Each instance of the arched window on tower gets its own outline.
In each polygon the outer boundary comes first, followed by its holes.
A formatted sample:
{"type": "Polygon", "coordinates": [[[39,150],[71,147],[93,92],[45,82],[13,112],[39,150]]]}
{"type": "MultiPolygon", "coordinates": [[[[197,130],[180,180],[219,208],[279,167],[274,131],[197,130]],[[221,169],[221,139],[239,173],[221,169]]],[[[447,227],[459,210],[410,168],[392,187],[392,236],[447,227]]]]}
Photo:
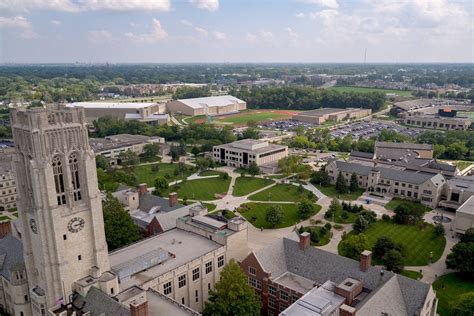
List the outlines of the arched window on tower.
{"type": "Polygon", "coordinates": [[[65,187],[64,184],[63,168],[61,160],[59,156],[55,156],[52,163],[55,185],[56,192],[58,205],[62,205],[66,203],[65,187]]]}
{"type": "Polygon", "coordinates": [[[71,173],[71,177],[73,192],[74,200],[77,201],[81,200],[81,193],[80,189],[79,172],[78,159],[76,153],[74,153],[70,155],[69,160],[70,169],[71,173]]]}

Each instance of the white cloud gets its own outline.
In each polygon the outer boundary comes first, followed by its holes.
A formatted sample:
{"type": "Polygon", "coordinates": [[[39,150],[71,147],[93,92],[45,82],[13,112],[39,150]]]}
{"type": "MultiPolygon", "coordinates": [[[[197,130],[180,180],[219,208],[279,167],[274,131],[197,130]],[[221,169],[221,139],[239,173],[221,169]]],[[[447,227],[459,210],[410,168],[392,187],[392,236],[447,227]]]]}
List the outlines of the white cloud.
{"type": "Polygon", "coordinates": [[[105,43],[110,42],[113,38],[112,34],[109,31],[105,30],[93,30],[95,31],[90,31],[88,34],[88,40],[93,43],[105,43]]]}
{"type": "Polygon", "coordinates": [[[39,36],[34,32],[33,32],[31,24],[25,17],[21,16],[8,17],[0,16],[0,29],[9,29],[16,30],[21,38],[28,39],[35,38],[39,36]]]}
{"type": "Polygon", "coordinates": [[[186,26],[191,26],[194,24],[190,21],[185,19],[181,19],[180,22],[182,24],[186,26]]]}
{"type": "Polygon", "coordinates": [[[258,38],[259,37],[255,34],[251,33],[247,33],[245,37],[245,40],[250,43],[256,43],[258,38]]]}
{"type": "Polygon", "coordinates": [[[61,21],[57,20],[50,20],[50,24],[54,26],[59,26],[63,23],[61,21]]]}
{"type": "Polygon", "coordinates": [[[93,11],[134,11],[138,10],[161,11],[169,11],[171,7],[170,0],[78,0],[2,0],[0,3],[0,8],[12,11],[46,10],[70,12],[93,11]]]}
{"type": "Polygon", "coordinates": [[[289,27],[288,26],[285,30],[290,38],[295,39],[296,39],[300,36],[295,32],[289,27]]]}
{"type": "Polygon", "coordinates": [[[339,4],[338,4],[337,0],[302,0],[300,1],[306,3],[311,4],[315,4],[324,7],[335,9],[339,8],[339,4]]]}
{"type": "Polygon", "coordinates": [[[201,36],[203,37],[207,37],[209,33],[208,31],[200,27],[195,27],[195,31],[201,36]]]}
{"type": "Polygon", "coordinates": [[[300,18],[304,18],[306,16],[305,13],[299,12],[300,13],[296,13],[295,16],[295,17],[300,18]]]}
{"type": "Polygon", "coordinates": [[[214,31],[213,34],[214,38],[217,40],[223,41],[224,40],[227,38],[226,34],[222,32],[216,31],[214,31]]]}
{"type": "Polygon", "coordinates": [[[272,32],[263,30],[260,30],[258,33],[259,36],[264,40],[269,41],[273,40],[274,36],[272,32]]]}
{"type": "Polygon", "coordinates": [[[219,0],[190,0],[190,4],[191,3],[200,9],[208,10],[209,11],[213,12],[218,10],[219,6],[219,0]]]}
{"type": "Polygon", "coordinates": [[[163,40],[167,38],[169,34],[165,31],[161,25],[160,21],[156,19],[153,19],[151,25],[151,33],[137,34],[130,32],[125,33],[124,35],[130,40],[137,43],[144,43],[149,44],[158,42],[163,40]]]}

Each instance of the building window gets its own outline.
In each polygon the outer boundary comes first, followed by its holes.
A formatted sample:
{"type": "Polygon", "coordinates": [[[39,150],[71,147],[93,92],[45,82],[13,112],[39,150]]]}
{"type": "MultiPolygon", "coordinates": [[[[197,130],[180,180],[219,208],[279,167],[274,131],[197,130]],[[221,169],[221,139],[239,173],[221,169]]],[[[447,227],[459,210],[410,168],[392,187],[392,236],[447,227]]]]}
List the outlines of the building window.
{"type": "Polygon", "coordinates": [[[262,290],[262,285],[261,281],[257,280],[254,278],[249,277],[248,279],[248,283],[253,287],[258,290],[262,290]]]}
{"type": "Polygon", "coordinates": [[[211,290],[211,283],[208,283],[208,290],[211,290]]]}
{"type": "Polygon", "coordinates": [[[284,291],[280,291],[280,299],[287,302],[288,300],[288,293],[284,291]]]}
{"type": "Polygon", "coordinates": [[[287,305],[280,302],[279,311],[282,312],[287,308],[287,305]]]}
{"type": "Polygon", "coordinates": [[[273,297],[269,297],[268,300],[268,307],[273,308],[273,309],[276,308],[276,302],[274,298],[273,297]]]}
{"type": "Polygon", "coordinates": [[[199,294],[197,289],[195,292],[195,301],[196,303],[199,302],[199,294]]]}
{"type": "Polygon", "coordinates": [[[199,279],[200,275],[200,269],[199,267],[192,270],[192,277],[193,281],[195,281],[199,279]]]}
{"type": "Polygon", "coordinates": [[[184,304],[185,306],[185,299],[183,296],[181,300],[183,306],[184,304]]]}
{"type": "Polygon", "coordinates": [[[218,267],[219,268],[223,266],[224,266],[224,256],[220,256],[217,261],[218,267]]]}
{"type": "Polygon", "coordinates": [[[178,277],[178,284],[179,288],[181,288],[185,286],[186,284],[186,275],[184,274],[178,277]]]}
{"type": "Polygon", "coordinates": [[[114,294],[114,288],[110,288],[110,293],[113,294],[114,294]]]}
{"type": "Polygon", "coordinates": [[[24,295],[24,298],[25,302],[28,302],[28,296],[26,295],[24,295]]]}
{"type": "Polygon", "coordinates": [[[168,295],[172,293],[172,283],[170,282],[168,282],[163,285],[163,293],[166,295],[168,295]]]}
{"type": "Polygon", "coordinates": [[[67,235],[65,233],[63,236],[63,240],[67,240],[67,235]]]}
{"type": "Polygon", "coordinates": [[[59,156],[57,156],[53,158],[53,162],[52,163],[55,186],[57,197],[57,201],[58,205],[63,205],[66,203],[66,199],[64,183],[63,172],[62,164],[61,160],[59,156]]]}
{"type": "Polygon", "coordinates": [[[249,266],[248,271],[249,269],[249,274],[252,275],[254,275],[255,277],[256,273],[256,269],[253,267],[249,266]]]}
{"type": "Polygon", "coordinates": [[[82,258],[81,255],[78,255],[78,259],[79,261],[83,259],[82,258]]]}
{"type": "Polygon", "coordinates": [[[73,154],[70,155],[69,160],[70,169],[71,173],[71,177],[73,192],[74,200],[77,201],[81,200],[80,182],[79,179],[79,168],[77,156],[74,152],[73,154]]]}
{"type": "Polygon", "coordinates": [[[205,266],[205,270],[206,274],[210,274],[208,273],[212,272],[212,261],[210,261],[206,263],[205,266]]]}
{"type": "Polygon", "coordinates": [[[269,286],[269,294],[276,297],[277,291],[275,287],[273,286],[269,286]]]}

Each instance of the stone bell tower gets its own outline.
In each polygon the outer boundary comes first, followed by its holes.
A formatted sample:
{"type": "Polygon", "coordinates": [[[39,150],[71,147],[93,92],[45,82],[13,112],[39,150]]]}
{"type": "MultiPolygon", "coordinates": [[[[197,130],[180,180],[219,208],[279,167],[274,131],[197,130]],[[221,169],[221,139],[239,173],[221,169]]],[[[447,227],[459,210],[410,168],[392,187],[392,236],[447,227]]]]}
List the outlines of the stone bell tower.
{"type": "Polygon", "coordinates": [[[98,188],[94,153],[90,148],[83,108],[67,108],[56,106],[48,109],[13,110],[11,114],[11,122],[16,151],[16,155],[14,160],[17,180],[19,218],[22,224],[22,237],[33,315],[41,315],[49,309],[59,305],[69,303],[73,292],[85,295],[90,287],[94,286],[111,295],[118,293],[117,277],[110,271],[108,252],[105,235],[100,193],[98,188]]]}

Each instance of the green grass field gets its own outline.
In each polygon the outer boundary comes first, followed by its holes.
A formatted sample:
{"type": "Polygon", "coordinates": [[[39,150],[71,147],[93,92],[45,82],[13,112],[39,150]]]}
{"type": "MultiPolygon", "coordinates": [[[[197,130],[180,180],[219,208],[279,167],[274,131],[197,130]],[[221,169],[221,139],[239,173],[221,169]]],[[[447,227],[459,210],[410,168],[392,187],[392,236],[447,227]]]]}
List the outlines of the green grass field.
{"type": "Polygon", "coordinates": [[[436,292],[437,296],[439,300],[438,307],[437,311],[439,315],[443,316],[447,316],[454,315],[452,309],[452,305],[456,303],[460,295],[470,292],[474,292],[474,281],[458,273],[450,273],[444,275],[440,277],[433,283],[433,287],[436,292]]]}
{"type": "Polygon", "coordinates": [[[331,236],[331,231],[326,229],[324,234],[321,233],[321,228],[322,230],[323,226],[306,226],[304,231],[310,232],[312,230],[316,230],[317,234],[318,233],[320,240],[318,243],[313,243],[315,242],[311,241],[311,245],[314,246],[323,246],[329,243],[331,236]]]}
{"type": "Polygon", "coordinates": [[[228,189],[231,180],[230,179],[225,180],[220,177],[215,178],[202,179],[187,181],[170,187],[165,194],[166,196],[170,192],[178,192],[178,196],[181,198],[187,198],[193,200],[216,200],[215,194],[226,193],[228,189]]]}
{"type": "Polygon", "coordinates": [[[173,181],[179,179],[183,177],[187,177],[193,173],[193,171],[188,165],[185,171],[181,174],[175,175],[175,170],[179,168],[177,163],[170,164],[168,163],[159,163],[159,171],[152,171],[152,165],[143,165],[134,167],[134,172],[138,179],[139,183],[147,183],[149,187],[154,185],[154,181],[157,176],[162,176],[167,177],[167,181],[173,181]]]}
{"type": "MultiPolygon", "coordinates": [[[[211,118],[211,122],[216,124],[237,125],[246,125],[250,121],[260,122],[272,120],[278,120],[291,118],[291,116],[298,112],[293,110],[289,111],[285,110],[257,110],[246,110],[239,113],[224,116],[214,117],[211,118]]],[[[186,118],[185,121],[189,123],[203,123],[207,121],[207,117],[203,115],[186,118]]]]}
{"type": "Polygon", "coordinates": [[[364,193],[364,189],[360,189],[355,192],[353,192],[345,194],[341,194],[337,192],[335,187],[334,185],[328,186],[324,186],[316,185],[317,188],[324,194],[329,197],[333,198],[337,198],[341,200],[345,200],[349,201],[352,200],[356,200],[364,193]]]}
{"type": "Polygon", "coordinates": [[[224,173],[224,172],[213,170],[206,170],[201,172],[200,171],[199,176],[206,176],[223,175],[224,173]]]}
{"type": "Polygon", "coordinates": [[[0,216],[0,222],[6,221],[11,219],[10,218],[9,216],[2,216],[4,215],[0,216]]]}
{"type": "Polygon", "coordinates": [[[354,223],[358,215],[359,214],[348,212],[347,211],[348,218],[344,219],[341,216],[342,212],[337,212],[334,214],[334,218],[328,218],[326,219],[336,223],[343,224],[354,223]]]}
{"type": "Polygon", "coordinates": [[[294,185],[288,184],[277,184],[277,185],[262,191],[256,194],[249,196],[249,200],[256,201],[276,201],[299,202],[303,198],[310,198],[315,200],[316,198],[312,193],[305,189],[303,189],[303,192],[300,192],[298,187],[294,185]]]}
{"type": "Polygon", "coordinates": [[[209,213],[214,211],[215,210],[217,206],[215,204],[209,203],[203,203],[203,206],[204,204],[207,208],[209,213]]]}
{"type": "Polygon", "coordinates": [[[237,177],[236,180],[233,192],[234,197],[235,196],[244,196],[262,188],[271,184],[275,181],[260,178],[246,177],[237,177]]]}
{"type": "Polygon", "coordinates": [[[412,96],[412,95],[411,91],[395,90],[391,89],[373,88],[360,87],[350,86],[334,86],[336,87],[327,88],[333,90],[340,92],[355,92],[362,93],[377,92],[390,93],[394,93],[400,96],[412,96]]]}
{"type": "Polygon", "coordinates": [[[459,170],[462,170],[468,167],[474,163],[474,162],[470,161],[458,161],[457,160],[456,165],[459,170]]]}
{"type": "Polygon", "coordinates": [[[419,271],[403,270],[400,274],[409,278],[411,278],[417,280],[421,279],[423,277],[422,273],[418,272],[419,271]]]}
{"type": "Polygon", "coordinates": [[[408,266],[418,266],[427,265],[430,260],[430,253],[433,252],[433,257],[432,262],[436,262],[441,256],[446,244],[446,239],[442,236],[435,236],[434,230],[434,226],[429,225],[422,230],[415,225],[400,225],[388,222],[378,221],[370,226],[368,230],[363,233],[367,236],[369,243],[369,247],[372,248],[378,237],[385,236],[389,237],[394,241],[403,245],[405,249],[405,253],[404,264],[408,266]]]}
{"type": "Polygon", "coordinates": [[[407,204],[413,209],[420,210],[426,212],[431,211],[431,207],[430,209],[429,207],[424,205],[417,201],[412,201],[395,197],[388,203],[385,206],[386,209],[394,211],[400,204],[407,204]]]}
{"type": "MultiPolygon", "coordinates": [[[[284,215],[282,221],[277,225],[272,228],[281,228],[290,226],[294,225],[300,221],[297,210],[296,204],[282,204],[274,203],[276,204],[267,203],[257,203],[251,202],[242,205],[239,209],[239,212],[253,225],[257,228],[271,229],[272,227],[267,223],[265,219],[266,211],[271,205],[279,205],[282,207],[284,215]]],[[[315,211],[313,215],[320,211],[321,206],[315,204],[315,211]]]]}
{"type": "Polygon", "coordinates": [[[470,118],[471,121],[474,122],[474,112],[458,112],[458,116],[462,117],[466,117],[470,118]]]}

